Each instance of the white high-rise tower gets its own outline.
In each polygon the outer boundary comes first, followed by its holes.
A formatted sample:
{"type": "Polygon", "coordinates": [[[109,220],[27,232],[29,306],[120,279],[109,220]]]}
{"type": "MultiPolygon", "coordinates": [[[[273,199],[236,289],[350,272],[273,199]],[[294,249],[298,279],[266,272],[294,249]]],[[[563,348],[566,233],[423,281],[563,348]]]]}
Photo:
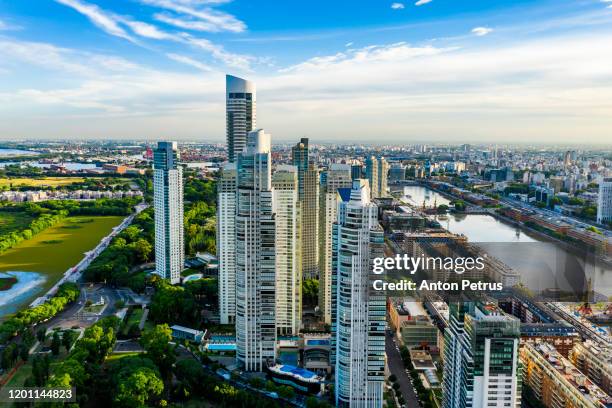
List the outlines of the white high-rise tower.
{"type": "Polygon", "coordinates": [[[179,283],[184,264],[184,238],[183,215],[183,188],[182,167],[178,164],[179,156],[176,142],[159,142],[157,147],[154,151],[154,176],[153,180],[154,192],[155,242],[156,273],[175,284],[179,283]]]}
{"type": "Polygon", "coordinates": [[[236,176],[237,178],[236,165],[233,163],[228,163],[221,170],[221,175],[218,183],[217,222],[217,255],[219,263],[219,302],[220,324],[231,324],[235,323],[236,308],[236,265],[235,261],[236,253],[236,244],[235,240],[236,228],[236,176]]]}
{"type": "Polygon", "coordinates": [[[351,173],[351,166],[347,164],[332,164],[328,170],[322,173],[321,179],[319,219],[320,224],[319,229],[319,306],[320,311],[326,324],[331,324],[332,252],[332,236],[333,224],[337,221],[338,189],[343,188],[350,188],[352,184],[351,173]]]}
{"type": "Polygon", "coordinates": [[[256,88],[254,83],[231,75],[226,75],[226,132],[228,156],[229,162],[236,162],[245,147],[248,133],[256,127],[256,88]]]}
{"type": "Polygon", "coordinates": [[[257,130],[249,133],[244,151],[238,156],[237,177],[236,248],[236,329],[237,359],[247,371],[262,371],[267,364],[273,364],[275,359],[276,328],[275,315],[275,222],[273,211],[273,197],[271,181],[271,137],[262,130],[257,130]]]}
{"type": "Polygon", "coordinates": [[[385,335],[385,293],[372,290],[372,262],[375,257],[384,256],[384,233],[377,220],[377,206],[370,201],[370,195],[367,180],[354,180],[349,197],[342,196],[338,206],[338,221],[334,225],[332,259],[333,276],[332,281],[332,360],[335,364],[336,384],[336,405],[340,407],[363,408],[378,408],[383,406],[385,335]]]}
{"type": "Polygon", "coordinates": [[[301,254],[299,237],[298,232],[300,217],[298,194],[298,172],[297,167],[289,165],[282,165],[277,167],[272,177],[272,182],[274,198],[273,205],[275,215],[276,231],[276,318],[277,334],[282,335],[297,335],[300,329],[301,317],[301,275],[299,267],[299,258],[301,254]]]}

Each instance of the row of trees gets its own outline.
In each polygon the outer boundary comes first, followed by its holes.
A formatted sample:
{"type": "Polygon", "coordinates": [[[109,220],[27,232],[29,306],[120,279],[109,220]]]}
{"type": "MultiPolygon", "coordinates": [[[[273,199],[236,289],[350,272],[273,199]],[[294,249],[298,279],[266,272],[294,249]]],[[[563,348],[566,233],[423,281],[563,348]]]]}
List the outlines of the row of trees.
{"type": "Polygon", "coordinates": [[[35,235],[44,230],[62,221],[68,214],[66,211],[59,211],[51,214],[44,213],[37,216],[28,226],[28,227],[20,231],[13,231],[0,236],[0,254],[20,243],[23,241],[30,239],[35,235]]]}
{"type": "Polygon", "coordinates": [[[98,216],[109,215],[121,216],[128,215],[133,212],[133,208],[138,202],[138,198],[127,198],[123,199],[103,199],[91,201],[61,200],[53,200],[37,203],[10,204],[2,206],[2,211],[21,212],[28,214],[34,218],[26,228],[10,232],[0,236],[0,254],[13,247],[21,242],[29,239],[48,228],[53,226],[64,220],[67,216],[86,215],[98,216]]]}
{"type": "Polygon", "coordinates": [[[137,215],[132,224],[115,237],[112,242],[90,265],[84,272],[84,277],[87,281],[104,282],[118,286],[127,286],[138,292],[143,291],[145,286],[145,274],[132,274],[131,269],[136,266],[153,260],[154,230],[153,211],[151,207],[137,215]]]}
{"type": "Polygon", "coordinates": [[[28,308],[19,312],[5,321],[0,326],[0,344],[3,344],[13,337],[23,333],[33,325],[46,320],[56,315],[61,311],[69,304],[75,301],[78,297],[80,292],[78,286],[73,283],[64,283],[59,288],[55,296],[39,306],[28,308]]]}
{"type": "Polygon", "coordinates": [[[111,215],[118,216],[126,216],[132,213],[135,205],[141,200],[138,198],[131,198],[113,199],[104,198],[90,201],[64,200],[51,200],[38,203],[38,206],[44,209],[59,211],[67,211],[69,215],[73,216],[80,215],[86,215],[107,216],[111,215]]]}
{"type": "MultiPolygon", "coordinates": [[[[425,388],[419,376],[412,363],[410,353],[407,347],[402,346],[400,350],[400,354],[404,364],[404,366],[408,368],[409,374],[411,376],[413,385],[419,399],[423,408],[436,408],[437,406],[433,392],[425,388]]],[[[403,404],[403,397],[402,396],[398,397],[400,404],[403,404]]],[[[399,390],[399,384],[393,386],[395,391],[399,390]]]]}

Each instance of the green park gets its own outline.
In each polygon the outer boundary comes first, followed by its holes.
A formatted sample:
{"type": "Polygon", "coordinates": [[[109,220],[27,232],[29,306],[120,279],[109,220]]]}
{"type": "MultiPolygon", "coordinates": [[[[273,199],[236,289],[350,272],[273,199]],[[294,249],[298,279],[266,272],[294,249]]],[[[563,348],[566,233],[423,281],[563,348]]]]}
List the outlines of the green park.
{"type": "Polygon", "coordinates": [[[0,272],[17,271],[39,272],[47,275],[47,280],[45,284],[45,289],[50,288],[63,274],[69,268],[77,264],[83,258],[84,253],[94,248],[100,241],[104,237],[110,233],[113,227],[117,226],[124,218],[120,216],[71,216],[35,235],[31,238],[22,242],[0,254],[0,272]]]}

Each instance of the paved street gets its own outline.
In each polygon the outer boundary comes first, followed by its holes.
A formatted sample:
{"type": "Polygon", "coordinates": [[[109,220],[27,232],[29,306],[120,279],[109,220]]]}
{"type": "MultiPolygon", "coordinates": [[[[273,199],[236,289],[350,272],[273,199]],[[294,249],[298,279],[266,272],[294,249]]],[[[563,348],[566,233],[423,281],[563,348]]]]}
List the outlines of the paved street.
{"type": "Polygon", "coordinates": [[[390,372],[397,377],[401,392],[406,402],[406,407],[421,407],[411,382],[409,374],[405,370],[400,354],[395,342],[395,338],[387,335],[386,338],[385,346],[388,364],[390,372]]]}

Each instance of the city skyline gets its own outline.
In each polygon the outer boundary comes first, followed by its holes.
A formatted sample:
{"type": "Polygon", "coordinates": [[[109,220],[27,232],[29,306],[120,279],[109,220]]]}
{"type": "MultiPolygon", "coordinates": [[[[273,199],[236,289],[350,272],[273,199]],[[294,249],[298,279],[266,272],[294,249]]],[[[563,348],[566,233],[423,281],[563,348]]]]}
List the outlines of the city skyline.
{"type": "Polygon", "coordinates": [[[606,67],[612,62],[606,50],[612,35],[609,25],[612,14],[609,2],[596,0],[563,4],[548,2],[476,2],[468,5],[439,0],[427,2],[388,2],[329,6],[329,13],[315,15],[321,4],[299,6],[186,0],[136,0],[122,3],[122,8],[97,0],[47,0],[33,5],[12,1],[0,6],[0,49],[5,57],[0,64],[0,98],[7,106],[1,113],[0,140],[22,138],[71,138],[204,140],[221,143],[224,137],[222,76],[230,72],[257,83],[264,103],[259,106],[263,126],[276,134],[278,143],[316,135],[316,142],[364,142],[395,143],[421,141],[461,143],[494,139],[528,143],[573,143],[579,138],[594,144],[606,144],[612,86],[606,67]],[[289,21],[280,18],[283,13],[295,16],[289,21]]]}

